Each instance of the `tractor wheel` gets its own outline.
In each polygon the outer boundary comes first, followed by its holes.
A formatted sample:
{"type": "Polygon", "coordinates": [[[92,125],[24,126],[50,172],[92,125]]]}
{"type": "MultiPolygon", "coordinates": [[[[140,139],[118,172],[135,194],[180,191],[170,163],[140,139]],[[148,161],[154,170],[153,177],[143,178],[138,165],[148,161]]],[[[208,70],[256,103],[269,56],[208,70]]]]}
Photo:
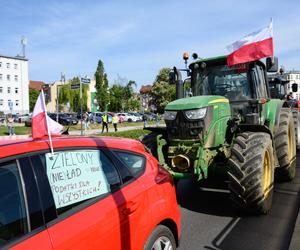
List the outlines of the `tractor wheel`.
{"type": "Polygon", "coordinates": [[[236,137],[229,162],[230,166],[228,171],[229,183],[229,188],[231,192],[231,198],[239,208],[243,209],[244,211],[256,214],[267,214],[271,208],[272,204],[274,173],[274,153],[272,145],[272,141],[269,134],[263,133],[243,132],[236,137]]]}
{"type": "Polygon", "coordinates": [[[299,117],[300,119],[299,115],[300,116],[299,112],[297,108],[295,108],[292,110],[294,123],[295,132],[296,146],[296,148],[297,152],[300,148],[300,133],[299,128],[300,130],[300,124],[299,117]]]}
{"type": "Polygon", "coordinates": [[[141,138],[140,139],[140,140],[144,145],[149,152],[155,157],[157,158],[158,157],[157,152],[157,142],[156,137],[160,134],[156,133],[152,132],[152,133],[146,135],[141,138]]]}
{"type": "Polygon", "coordinates": [[[276,170],[276,180],[281,181],[291,181],[295,177],[296,157],[296,145],[295,134],[294,123],[292,113],[289,109],[282,109],[280,113],[280,120],[279,127],[274,137],[275,141],[275,146],[279,164],[279,166],[276,170]]]}

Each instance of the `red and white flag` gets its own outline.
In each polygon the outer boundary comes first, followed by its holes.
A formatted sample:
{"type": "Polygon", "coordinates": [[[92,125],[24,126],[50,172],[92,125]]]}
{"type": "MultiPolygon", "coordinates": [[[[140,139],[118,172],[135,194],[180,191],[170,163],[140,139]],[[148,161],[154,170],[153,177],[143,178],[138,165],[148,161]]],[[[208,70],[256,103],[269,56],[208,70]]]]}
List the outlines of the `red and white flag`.
{"type": "Polygon", "coordinates": [[[235,42],[227,47],[227,48],[230,53],[227,58],[227,64],[228,66],[257,60],[264,57],[273,56],[274,53],[273,48],[273,25],[272,20],[269,25],[266,27],[245,36],[240,40],[235,42]]]}
{"type": "Polygon", "coordinates": [[[63,126],[58,123],[50,118],[47,114],[45,104],[43,91],[41,91],[34,108],[32,116],[32,138],[35,139],[43,137],[49,135],[47,136],[55,135],[59,135],[61,130],[63,129],[63,126]]]}

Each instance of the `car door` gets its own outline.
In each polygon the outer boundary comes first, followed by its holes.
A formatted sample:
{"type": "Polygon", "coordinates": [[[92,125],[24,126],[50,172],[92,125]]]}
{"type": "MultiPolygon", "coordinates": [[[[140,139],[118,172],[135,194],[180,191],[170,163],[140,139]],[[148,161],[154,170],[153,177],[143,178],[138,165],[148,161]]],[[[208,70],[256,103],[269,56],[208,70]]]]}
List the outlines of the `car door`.
{"type": "Polygon", "coordinates": [[[146,187],[142,181],[140,181],[140,177],[144,174],[145,170],[146,160],[144,156],[130,151],[122,150],[113,150],[112,152],[116,159],[116,164],[122,178],[122,188],[113,195],[118,205],[122,220],[121,229],[122,236],[121,241],[122,249],[140,249],[140,240],[144,235],[147,229],[147,224],[145,218],[149,218],[145,213],[148,204],[148,200],[146,191],[146,187]]]}
{"type": "Polygon", "coordinates": [[[42,249],[52,249],[52,245],[47,231],[44,225],[37,187],[34,175],[32,171],[31,166],[26,156],[24,159],[13,160],[0,163],[0,249],[42,249]]]}
{"type": "Polygon", "coordinates": [[[54,249],[121,249],[122,245],[121,241],[122,237],[122,223],[124,223],[124,217],[118,208],[118,195],[116,195],[120,187],[121,180],[117,171],[114,165],[104,152],[97,149],[72,149],[56,152],[54,156],[46,154],[40,155],[41,159],[40,164],[36,163],[35,168],[44,168],[44,173],[47,177],[47,183],[52,194],[57,217],[47,223],[48,230],[54,249]]]}

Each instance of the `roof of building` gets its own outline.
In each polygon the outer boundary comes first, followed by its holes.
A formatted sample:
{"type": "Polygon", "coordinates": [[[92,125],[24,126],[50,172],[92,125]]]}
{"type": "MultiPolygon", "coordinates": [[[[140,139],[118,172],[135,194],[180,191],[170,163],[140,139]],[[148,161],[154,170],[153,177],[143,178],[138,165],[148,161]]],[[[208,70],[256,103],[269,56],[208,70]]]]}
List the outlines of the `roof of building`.
{"type": "Polygon", "coordinates": [[[25,61],[28,61],[28,59],[24,57],[20,56],[10,56],[0,55],[0,59],[1,57],[6,58],[13,59],[25,61]]]}
{"type": "Polygon", "coordinates": [[[142,85],[142,87],[140,89],[140,93],[142,94],[146,94],[150,92],[152,88],[152,85],[142,85]]]}
{"type": "Polygon", "coordinates": [[[42,88],[45,84],[44,82],[40,81],[34,81],[30,80],[29,83],[29,89],[37,90],[41,90],[42,88]]]}

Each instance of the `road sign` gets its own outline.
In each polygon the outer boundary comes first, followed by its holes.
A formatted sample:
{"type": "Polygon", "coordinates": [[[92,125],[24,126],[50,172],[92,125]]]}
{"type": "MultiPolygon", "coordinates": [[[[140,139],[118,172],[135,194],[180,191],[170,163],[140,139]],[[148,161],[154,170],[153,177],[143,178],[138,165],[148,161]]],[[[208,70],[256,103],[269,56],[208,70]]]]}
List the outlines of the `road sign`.
{"type": "Polygon", "coordinates": [[[81,78],[81,83],[84,84],[90,84],[90,82],[91,82],[89,78],[81,78]]]}
{"type": "Polygon", "coordinates": [[[80,84],[73,84],[72,86],[71,84],[71,89],[74,90],[80,89],[80,84]]]}

